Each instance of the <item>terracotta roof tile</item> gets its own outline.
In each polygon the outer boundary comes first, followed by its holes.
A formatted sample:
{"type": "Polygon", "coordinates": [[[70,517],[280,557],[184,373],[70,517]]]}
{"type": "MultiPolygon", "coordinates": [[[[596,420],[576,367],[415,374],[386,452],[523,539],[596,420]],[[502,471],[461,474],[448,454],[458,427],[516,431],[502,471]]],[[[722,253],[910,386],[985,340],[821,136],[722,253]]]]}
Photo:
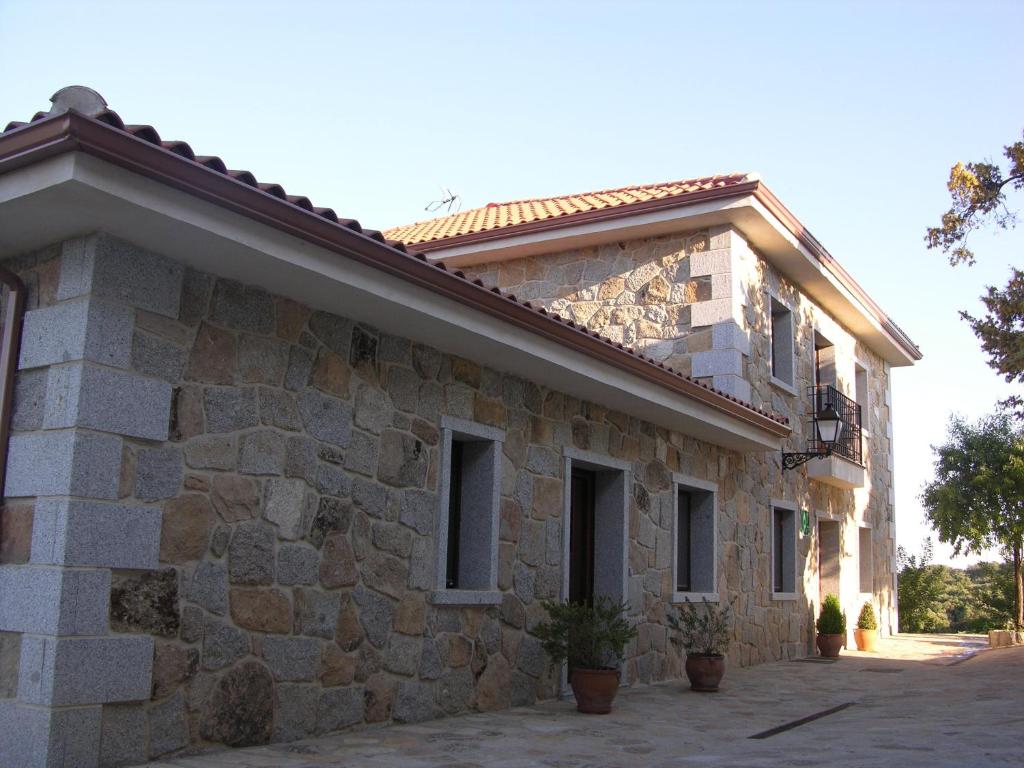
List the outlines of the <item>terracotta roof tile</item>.
{"type": "MultiPolygon", "coordinates": [[[[481,290],[494,293],[553,322],[565,325],[612,348],[698,386],[781,425],[788,425],[788,419],[768,410],[758,408],[681,373],[581,325],[508,294],[496,287],[485,286],[479,279],[471,280],[461,271],[450,271],[443,262],[430,261],[424,253],[410,251],[404,242],[394,238],[396,230],[385,232],[364,229],[357,220],[340,218],[332,209],[314,206],[306,197],[289,195],[280,184],[261,182],[248,170],[231,170],[218,156],[197,156],[187,142],[163,140],[151,125],[126,125],[114,110],[105,109],[94,116],[80,115],[86,119],[95,120],[176,155],[185,161],[197,164],[276,199],[283,205],[293,206],[367,238],[377,241],[381,247],[399,251],[425,268],[445,273],[452,279],[476,286],[481,290]]],[[[457,219],[459,223],[448,226],[455,227],[483,228],[508,225],[541,217],[561,216],[605,206],[622,205],[661,196],[680,195],[690,191],[734,184],[743,180],[744,176],[735,174],[660,185],[631,187],[579,196],[533,200],[489,206],[431,222],[427,224],[457,219]]],[[[41,111],[28,122],[10,122],[0,136],[55,116],[41,111]]]]}
{"type": "Polygon", "coordinates": [[[675,197],[683,197],[692,193],[738,185],[750,179],[745,173],[734,173],[665,183],[631,186],[572,195],[497,203],[489,203],[485,206],[433,219],[396,227],[385,231],[386,237],[412,245],[434,242],[458,236],[478,233],[561,217],[675,197]]]}

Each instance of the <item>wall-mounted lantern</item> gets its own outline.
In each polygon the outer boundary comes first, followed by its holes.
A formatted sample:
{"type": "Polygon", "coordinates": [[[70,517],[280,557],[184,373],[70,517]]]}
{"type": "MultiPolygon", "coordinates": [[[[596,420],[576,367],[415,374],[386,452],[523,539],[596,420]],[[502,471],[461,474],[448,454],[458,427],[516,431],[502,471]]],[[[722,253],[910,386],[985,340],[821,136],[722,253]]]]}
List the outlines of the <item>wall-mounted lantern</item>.
{"type": "Polygon", "coordinates": [[[841,437],[846,425],[833,404],[829,401],[824,401],[820,410],[814,416],[812,425],[817,435],[817,443],[821,448],[820,450],[800,453],[790,453],[782,452],[783,470],[792,469],[816,458],[822,459],[832,455],[833,450],[841,437]]]}

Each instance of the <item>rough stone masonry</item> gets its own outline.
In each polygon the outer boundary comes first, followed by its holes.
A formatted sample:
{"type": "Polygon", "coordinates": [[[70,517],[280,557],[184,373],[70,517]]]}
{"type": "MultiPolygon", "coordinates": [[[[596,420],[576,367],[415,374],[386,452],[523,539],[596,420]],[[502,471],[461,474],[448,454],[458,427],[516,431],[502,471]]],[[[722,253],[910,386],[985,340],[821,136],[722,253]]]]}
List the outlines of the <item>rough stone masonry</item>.
{"type": "MultiPolygon", "coordinates": [[[[247,285],[216,278],[98,232],[6,261],[31,289],[16,391],[0,565],[0,724],[8,759],[19,765],[123,765],[209,744],[244,745],[290,740],[368,723],[416,721],[471,710],[495,710],[555,695],[558,678],[531,632],[545,616],[538,600],[559,595],[562,582],[563,449],[585,450],[628,463],[628,594],[640,635],[628,649],[623,682],[637,684],[680,676],[680,660],[663,621],[672,596],[672,472],[680,472],[719,484],[719,593],[737,612],[729,663],[743,664],[804,654],[810,625],[803,603],[770,600],[769,499],[797,491],[795,478],[775,479],[765,457],[740,455],[477,364],[247,285]],[[475,606],[436,605],[432,600],[442,418],[446,415],[502,430],[497,604],[475,606]]],[[[801,538],[798,562],[807,562],[809,541],[801,538]]]]}

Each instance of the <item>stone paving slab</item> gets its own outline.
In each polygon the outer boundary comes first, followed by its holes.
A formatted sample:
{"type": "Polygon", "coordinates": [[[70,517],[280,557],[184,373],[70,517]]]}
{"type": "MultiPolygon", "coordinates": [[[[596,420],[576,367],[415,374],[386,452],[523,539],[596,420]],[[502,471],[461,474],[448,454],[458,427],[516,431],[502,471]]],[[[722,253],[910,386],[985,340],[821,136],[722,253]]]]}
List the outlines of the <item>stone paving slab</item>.
{"type": "Polygon", "coordinates": [[[850,766],[1020,766],[1020,736],[1024,731],[1024,648],[983,650],[976,639],[951,636],[903,636],[883,643],[878,654],[847,652],[836,663],[781,662],[728,671],[719,694],[697,694],[681,681],[622,691],[610,716],[587,716],[576,713],[573,701],[552,702],[498,713],[476,714],[413,725],[369,729],[274,746],[225,751],[149,764],[149,768],[398,768],[606,768],[692,766],[816,766],[826,764],[850,766]],[[753,740],[748,737],[848,702],[849,708],[764,739],[753,740]]]}

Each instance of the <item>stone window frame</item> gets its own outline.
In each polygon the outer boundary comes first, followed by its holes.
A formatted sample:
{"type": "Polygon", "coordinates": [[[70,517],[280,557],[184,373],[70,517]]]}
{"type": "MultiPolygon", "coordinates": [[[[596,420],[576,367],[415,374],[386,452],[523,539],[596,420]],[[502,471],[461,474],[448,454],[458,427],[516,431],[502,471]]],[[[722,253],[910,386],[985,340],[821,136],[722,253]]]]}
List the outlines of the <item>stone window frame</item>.
{"type": "Polygon", "coordinates": [[[719,519],[719,506],[718,483],[674,472],[672,478],[673,507],[672,530],[672,564],[673,589],[671,601],[674,604],[685,603],[687,598],[693,602],[700,602],[705,599],[709,602],[715,603],[719,602],[718,583],[719,543],[718,527],[719,519]],[[678,503],[680,490],[693,490],[711,493],[712,563],[712,590],[699,592],[692,591],[684,592],[676,591],[675,587],[678,583],[676,571],[678,564],[678,532],[679,516],[678,503]]]}
{"type": "Polygon", "coordinates": [[[836,327],[832,328],[833,333],[826,333],[820,318],[813,325],[811,330],[812,378],[812,386],[818,386],[829,385],[840,391],[840,385],[838,348],[832,339],[837,337],[834,331],[843,330],[836,327]],[[819,381],[818,354],[818,349],[831,349],[832,360],[831,365],[831,381],[819,381]],[[819,340],[826,342],[819,347],[819,340]]]}
{"type": "MultiPolygon", "coordinates": [[[[564,601],[569,595],[571,510],[571,484],[572,468],[574,463],[588,469],[606,473],[611,472],[620,473],[622,481],[622,504],[617,513],[621,515],[621,535],[615,542],[621,544],[621,582],[615,584],[619,595],[611,594],[612,598],[624,602],[629,601],[629,503],[632,493],[632,463],[602,454],[564,446],[563,451],[562,567],[562,578],[561,597],[564,601]]],[[[599,542],[595,540],[595,563],[599,558],[599,542]]],[[[595,572],[595,594],[609,594],[597,592],[599,577],[595,572]]],[[[643,606],[630,606],[630,613],[640,610],[643,606]]],[[[595,509],[595,519],[601,510],[595,509]]],[[[611,562],[606,558],[601,562],[611,562]]]]}
{"type": "Polygon", "coordinates": [[[857,404],[861,406],[861,430],[862,438],[866,438],[870,437],[869,423],[870,423],[870,392],[871,367],[866,361],[859,357],[855,357],[854,362],[854,378],[853,383],[854,399],[857,404]],[[858,383],[861,373],[864,375],[864,382],[863,403],[859,398],[859,391],[858,383]]]}
{"type": "Polygon", "coordinates": [[[435,587],[430,596],[431,603],[439,605],[468,606],[492,606],[502,604],[502,593],[498,587],[498,544],[500,516],[501,465],[506,432],[491,426],[449,416],[441,416],[441,465],[437,519],[434,529],[436,533],[435,587]],[[491,442],[492,468],[490,487],[487,497],[491,509],[483,512],[484,527],[487,532],[487,550],[489,554],[486,577],[487,586],[483,588],[464,588],[450,589],[446,587],[446,573],[449,515],[450,480],[452,443],[458,437],[470,442],[491,442]]]}
{"type": "Polygon", "coordinates": [[[861,597],[874,595],[873,527],[870,523],[863,522],[858,524],[858,592],[861,597]],[[868,544],[867,551],[868,556],[867,560],[869,585],[869,590],[864,590],[865,565],[864,550],[864,535],[866,531],[868,544]]]}
{"type": "Polygon", "coordinates": [[[771,556],[770,561],[771,568],[770,577],[768,581],[771,601],[797,601],[801,595],[798,589],[798,529],[797,520],[799,513],[799,505],[792,501],[781,499],[772,499],[770,507],[770,527],[769,536],[771,556]],[[775,514],[777,509],[791,513],[791,533],[789,537],[791,544],[791,565],[792,591],[775,592],[776,551],[774,531],[775,521],[775,514]]]}
{"type": "Polygon", "coordinates": [[[796,381],[797,362],[796,345],[797,323],[797,311],[778,294],[768,289],[766,293],[768,301],[769,347],[770,354],[768,370],[770,383],[774,386],[791,395],[797,396],[796,381]],[[788,382],[776,376],[773,364],[776,352],[775,347],[776,340],[774,319],[776,314],[775,309],[776,305],[788,313],[790,330],[788,337],[788,360],[792,381],[788,382]]]}

